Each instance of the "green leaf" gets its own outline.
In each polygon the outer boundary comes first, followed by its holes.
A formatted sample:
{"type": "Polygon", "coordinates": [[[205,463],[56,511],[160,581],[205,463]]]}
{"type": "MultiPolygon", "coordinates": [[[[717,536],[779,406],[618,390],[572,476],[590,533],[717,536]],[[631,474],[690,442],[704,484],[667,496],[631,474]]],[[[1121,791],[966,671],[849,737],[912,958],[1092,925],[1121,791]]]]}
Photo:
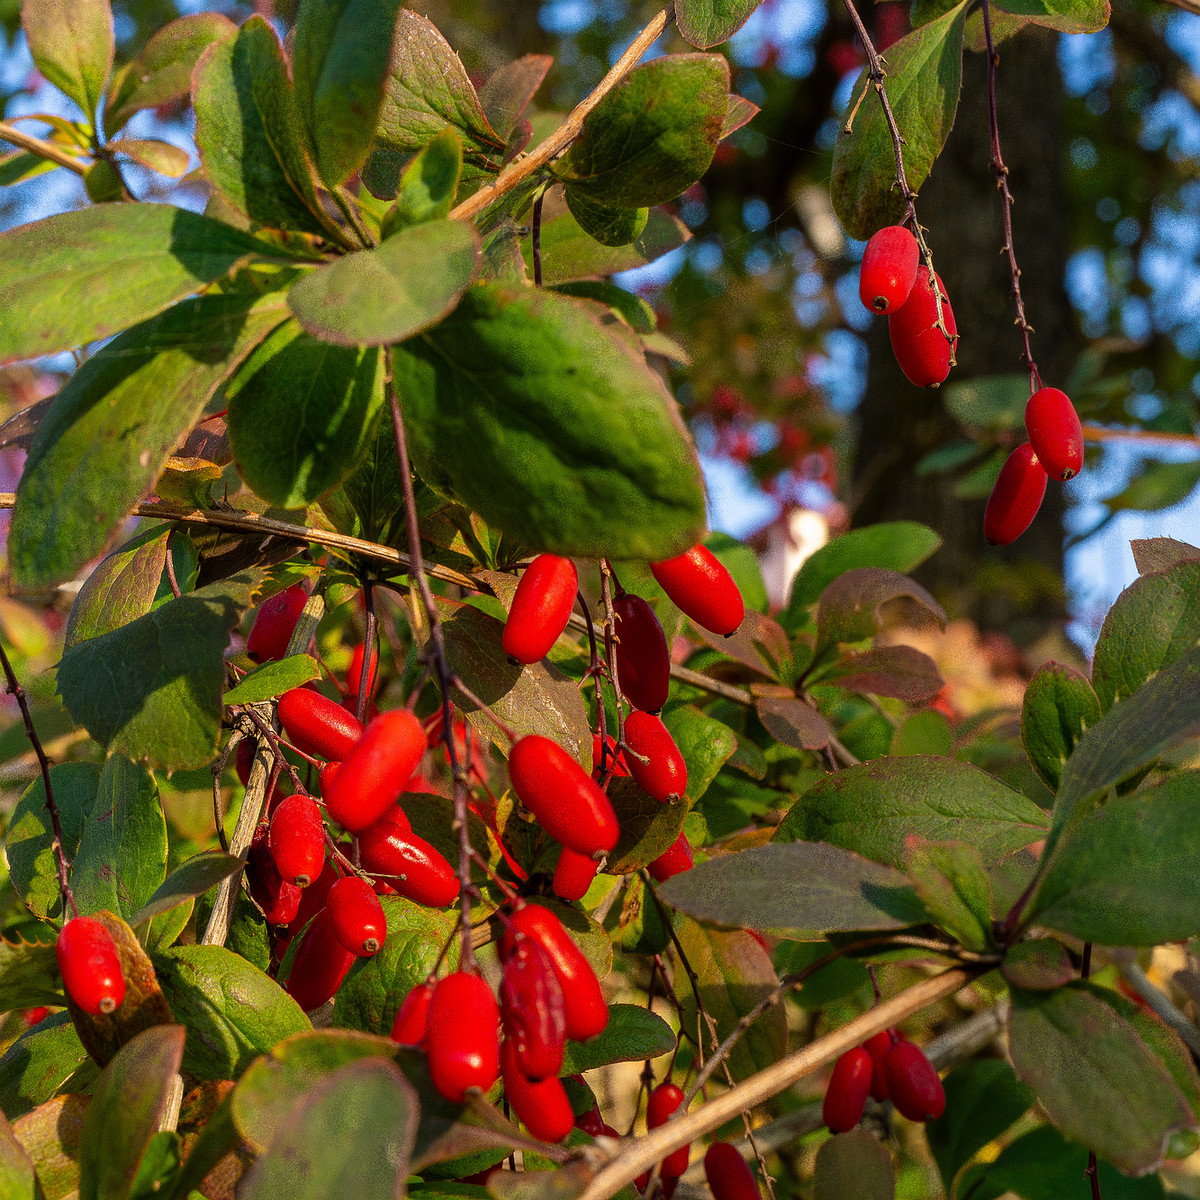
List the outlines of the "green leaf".
{"type": "Polygon", "coordinates": [[[400,5],[398,0],[303,0],[298,9],[292,51],[292,69],[300,126],[311,157],[322,180],[331,188],[342,183],[365,162],[382,106],[400,5]]]}
{"type": "Polygon", "coordinates": [[[685,760],[688,776],[686,796],[689,805],[694,804],[704,793],[721,768],[733,755],[738,743],[737,734],[726,725],[691,705],[670,707],[664,714],[663,720],[685,760]]]}
{"type": "Polygon", "coordinates": [[[675,404],[658,375],[649,369],[631,331],[602,324],[602,307],[530,288],[517,291],[481,284],[468,290],[454,313],[437,326],[393,351],[393,374],[403,405],[413,463],[427,484],[473,508],[490,525],[531,545],[562,555],[660,559],[694,545],[704,524],[704,493],[696,456],[675,404]]]}
{"type": "Polygon", "coordinates": [[[321,676],[321,669],[315,660],[307,654],[294,654],[281,659],[267,662],[248,673],[236,686],[224,694],[224,705],[248,704],[277,697],[321,676]]]}
{"type": "Polygon", "coordinates": [[[300,278],[288,292],[288,305],[305,330],[321,339],[342,346],[377,346],[404,340],[436,323],[453,309],[477,272],[479,249],[478,236],[471,224],[439,219],[398,231],[376,248],[346,255],[300,278]]]}
{"type": "Polygon", "coordinates": [[[661,1017],[637,1004],[614,1004],[609,1006],[608,1024],[602,1032],[584,1042],[568,1041],[560,1075],[565,1076],[591,1070],[614,1063],[653,1059],[676,1049],[677,1035],[661,1017]]]}
{"type": "Polygon", "coordinates": [[[912,625],[935,623],[944,628],[947,616],[928,591],[905,576],[895,571],[875,568],[857,568],[843,572],[822,591],[817,612],[818,641],[822,644],[860,641],[870,637],[891,623],[897,622],[912,625]]]}
{"type": "Polygon", "coordinates": [[[999,0],[995,6],[998,11],[1026,18],[1031,23],[1066,33],[1095,33],[1107,26],[1111,11],[1109,0],[999,0]]]}
{"type": "Polygon", "coordinates": [[[609,856],[607,870],[612,873],[625,873],[644,867],[664,853],[677,840],[687,813],[686,803],[665,804],[651,797],[631,778],[615,778],[609,783],[608,794],[620,827],[620,836],[609,856]]]}
{"type": "Polygon", "coordinates": [[[451,943],[450,959],[453,966],[456,948],[452,940],[457,921],[457,913],[432,909],[398,896],[386,896],[381,898],[387,925],[387,936],[381,949],[373,956],[359,960],[352,968],[336,994],[333,1020],[336,1027],[388,1035],[405,996],[433,973],[443,946],[451,943]]]}
{"type": "Polygon", "coordinates": [[[961,840],[975,847],[988,865],[1044,836],[1047,822],[1044,812],[1022,795],[973,765],[949,759],[917,755],[882,758],[859,764],[819,780],[792,807],[774,834],[775,842],[802,841],[831,843],[893,867],[903,867],[907,836],[913,835],[930,842],[961,840]]]}
{"type": "Polygon", "coordinates": [[[448,127],[426,144],[408,164],[401,175],[393,209],[388,219],[393,228],[402,229],[407,226],[447,218],[457,193],[462,172],[462,145],[454,130],[448,127]]]}
{"type": "Polygon", "coordinates": [[[152,958],[160,984],[177,1021],[187,1026],[189,1034],[182,1067],[200,1080],[238,1078],[256,1056],[268,1052],[285,1036],[310,1029],[309,1022],[294,1000],[266,974],[222,946],[177,946],[152,958]]]}
{"type": "Polygon", "coordinates": [[[1066,763],[1083,733],[1101,718],[1100,703],[1087,678],[1069,666],[1051,662],[1039,669],[1027,686],[1023,702],[1021,729],[1021,739],[1029,761],[1038,775],[1051,791],[1057,790],[1066,763]]]}
{"type": "Polygon", "coordinates": [[[895,1195],[895,1173],[890,1154],[877,1138],[865,1130],[856,1129],[832,1137],[822,1144],[816,1157],[814,1177],[814,1200],[892,1200],[895,1195]]]}
{"type": "Polygon", "coordinates": [[[166,24],[152,36],[135,59],[111,78],[106,95],[104,117],[105,134],[110,138],[138,111],[163,105],[190,93],[192,72],[205,49],[214,42],[228,38],[236,32],[236,26],[224,15],[213,12],[200,12],[180,17],[166,24]]]}
{"type": "Polygon", "coordinates": [[[23,150],[0,155],[0,187],[8,187],[53,170],[59,165],[54,162],[43,158],[37,155],[23,150]]]}
{"type": "Polygon", "coordinates": [[[8,1047],[0,1059],[0,1110],[13,1120],[31,1111],[62,1090],[69,1080],[81,1089],[89,1084],[98,1073],[81,1041],[68,1012],[64,1011],[52,1015],[31,1029],[27,1030],[8,1047]]]}
{"type": "MultiPolygon", "coordinates": [[[[674,923],[673,914],[666,906],[655,902],[652,892],[639,873],[628,876],[619,904],[613,904],[604,920],[604,927],[613,939],[613,943],[627,954],[652,955],[663,953],[671,943],[671,930],[674,923]]],[[[615,884],[615,880],[607,878],[606,883],[615,884]]]]}
{"type": "Polygon", "coordinates": [[[1014,987],[1037,991],[1057,988],[1078,978],[1078,971],[1065,946],[1054,938],[1036,937],[1008,947],[1000,969],[1005,981],[1014,987]]]}
{"type": "Polygon", "coordinates": [[[1030,395],[1028,375],[1006,374],[955,381],[946,385],[943,394],[946,410],[962,425],[970,428],[1003,431],[1019,429],[1023,426],[1025,409],[1030,395]]]}
{"type": "Polygon", "coordinates": [[[255,599],[254,578],[244,573],[174,599],[119,630],[76,645],[65,652],[57,676],[57,687],[70,714],[103,746],[137,760],[146,759],[169,770],[204,767],[212,760],[217,746],[225,675],[223,656],[231,632],[255,599]]]}
{"type": "MultiPolygon", "coordinates": [[[[21,899],[35,916],[43,919],[58,918],[62,911],[56,860],[53,851],[54,830],[46,805],[46,796],[43,779],[39,776],[23,793],[11,816],[5,836],[5,851],[11,881],[21,899]]],[[[63,834],[63,850],[69,862],[75,857],[86,816],[95,802],[102,768],[92,763],[62,763],[50,767],[50,778],[63,834]]]]}
{"type": "Polygon", "coordinates": [[[180,179],[187,173],[190,163],[190,157],[187,151],[171,143],[155,139],[136,139],[123,138],[111,140],[108,144],[109,152],[120,154],[145,167],[173,179],[180,179]]]}
{"type": "Polygon", "coordinates": [[[304,333],[294,321],[288,321],[266,339],[235,374],[227,386],[229,439],[239,470],[249,487],[269,502],[283,508],[302,508],[340,484],[351,473],[370,440],[383,404],[383,359],[376,347],[336,346],[304,333]]]}
{"type": "MultiPolygon", "coordinates": [[[[903,37],[889,48],[886,93],[905,142],[904,161],[907,180],[914,192],[921,187],[953,126],[961,85],[963,32],[967,4],[964,0],[943,15],[903,37]]],[[[831,183],[833,206],[840,222],[853,238],[867,239],[882,226],[899,223],[905,206],[897,188],[893,145],[878,98],[871,95],[854,116],[850,134],[840,125],[835,146],[831,183]]],[[[862,93],[868,79],[865,70],[855,83],[850,104],[862,93]]]]}
{"type": "Polygon", "coordinates": [[[621,247],[634,243],[643,232],[648,220],[650,210],[646,207],[624,207],[604,205],[594,200],[585,189],[573,187],[568,184],[565,191],[565,197],[570,213],[589,236],[605,247],[621,247]]]}
{"type": "Polygon", "coordinates": [[[1101,501],[1109,508],[1109,516],[1104,523],[1114,514],[1121,511],[1156,511],[1178,504],[1192,494],[1200,480],[1200,462],[1196,461],[1152,463],[1134,477],[1122,491],[1101,501]]]}
{"type": "Polygon", "coordinates": [[[23,1146],[14,1133],[7,1119],[0,1112],[0,1193],[10,1200],[44,1200],[32,1162],[23,1146]]]}
{"type": "Polygon", "coordinates": [[[79,845],[72,863],[71,884],[80,912],[86,914],[104,909],[128,918],[153,896],[166,877],[167,831],[157,785],[147,770],[116,754],[107,760],[101,774],[95,800],[84,822],[79,845]]]}
{"type": "Polygon", "coordinates": [[[905,877],[899,872],[832,846],[800,842],[774,843],[714,858],[668,880],[658,891],[663,901],[701,920],[724,925],[774,931],[799,940],[810,940],[827,931],[899,928],[926,920],[926,912],[905,877]]]}
{"type": "Polygon", "coordinates": [[[1181,561],[1163,570],[1143,574],[1121,593],[1106,616],[1093,653],[1092,683],[1104,712],[1121,700],[1133,694],[1142,684],[1200,642],[1200,559],[1181,561]]]}
{"type": "Polygon", "coordinates": [[[943,929],[967,949],[980,953],[993,949],[991,930],[991,887],[984,865],[977,847],[961,842],[939,842],[918,841],[910,845],[905,855],[905,867],[919,898],[925,906],[933,923],[943,929]]]}
{"type": "Polygon", "coordinates": [[[49,82],[79,104],[89,125],[93,120],[113,58],[114,44],[113,16],[108,0],[38,0],[21,5],[21,21],[35,66],[49,82]]]}
{"type": "Polygon", "coordinates": [[[240,859],[230,854],[214,850],[201,853],[178,865],[129,920],[131,926],[137,926],[200,896],[243,865],[240,859]]]}
{"type": "Polygon", "coordinates": [[[202,297],[185,301],[156,318],[121,335],[87,360],[61,389],[39,425],[21,478],[9,539],[10,564],[17,582],[24,587],[39,590],[74,575],[84,564],[101,552],[154,479],[186,430],[192,427],[212,394],[242,358],[282,319],[282,297],[275,295],[256,302],[233,296],[202,297]]]}
{"type": "Polygon", "coordinates": [[[1149,946],[1200,934],[1200,892],[1195,885],[1195,865],[1200,855],[1200,830],[1195,819],[1200,798],[1200,772],[1180,772],[1154,787],[1112,800],[1080,819],[1058,846],[1028,912],[1029,921],[1103,945],[1149,946]]]}
{"type": "Polygon", "coordinates": [[[479,92],[480,103],[492,127],[501,137],[508,138],[545,79],[553,63],[552,56],[541,54],[528,54],[496,69],[488,78],[479,92]]]}
{"type": "Polygon", "coordinates": [[[1018,1076],[1030,1086],[1060,1132],[1101,1155],[1127,1174],[1142,1174],[1160,1167],[1168,1138],[1175,1131],[1196,1128],[1196,1118],[1161,1060],[1150,1050],[1131,1025],[1085,987],[1074,985],[1048,991],[1013,990],[1009,1034],[1010,1055],[1018,1076]]]}
{"type": "Polygon", "coordinates": [[[680,34],[688,42],[699,49],[708,49],[727,41],[745,22],[763,0],[680,0],[676,7],[676,20],[680,34]]]}
{"type": "Polygon", "coordinates": [[[1166,570],[1179,562],[1200,559],[1200,548],[1172,538],[1161,537],[1148,539],[1133,539],[1130,544],[1137,568],[1140,574],[1166,570]]]}
{"type": "Polygon", "coordinates": [[[953,1183],[959,1172],[983,1147],[1002,1134],[1035,1103],[1033,1093],[1017,1079],[1012,1067],[1005,1061],[998,1059],[982,1059],[967,1062],[955,1068],[943,1080],[946,1097],[946,1106],[942,1116],[926,1125],[929,1148],[938,1167],[947,1196],[954,1196],[953,1183]]]}
{"type": "Polygon", "coordinates": [[[195,67],[193,101],[196,117],[195,139],[206,176],[220,194],[253,221],[271,228],[326,234],[329,224],[317,199],[310,164],[303,147],[295,99],[282,49],[273,27],[257,14],[242,24],[236,36],[211,45],[195,67]]]}
{"type": "MultiPolygon", "coordinates": [[[[567,282],[556,286],[554,290],[563,295],[594,300],[604,304],[618,314],[632,328],[643,335],[653,333],[656,326],[656,318],[653,307],[643,298],[610,281],[592,279],[567,282]]],[[[736,546],[741,545],[730,538],[729,542],[736,546]]]]}
{"type": "Polygon", "coordinates": [[[65,1002],[58,970],[54,942],[28,942],[18,933],[13,943],[0,937],[0,1011],[9,1012],[43,1005],[62,1006],[65,1002]]]}
{"type": "Polygon", "coordinates": [[[584,194],[593,203],[615,208],[637,209],[673,200],[707,170],[722,131],[729,93],[729,65],[722,55],[686,54],[663,56],[634,69],[586,116],[581,133],[555,172],[575,193],[584,194]]]}
{"type": "Polygon", "coordinates": [[[117,1053],[96,1082],[83,1123],[80,1145],[80,1200],[120,1200],[129,1195],[144,1154],[169,1103],[184,1052],[185,1030],[181,1025],[160,1025],[141,1031],[117,1053]]]}
{"type": "MultiPolygon", "coordinates": [[[[0,234],[0,307],[7,316],[0,328],[0,361],[35,357],[102,339],[156,315],[173,303],[254,260],[280,260],[283,252],[224,224],[186,210],[158,204],[117,204],[87,207],[23,225],[0,234]]],[[[214,338],[197,339],[196,351],[207,350],[214,338]]]]}
{"type": "Polygon", "coordinates": [[[953,749],[952,733],[948,720],[944,714],[931,708],[913,714],[896,730],[890,751],[892,756],[934,755],[945,758],[951,757],[953,749]]]}
{"type": "Polygon", "coordinates": [[[403,1193],[419,1114],[415,1091],[394,1064],[382,1059],[366,1059],[349,1063],[323,1077],[294,1107],[286,1124],[280,1128],[266,1153],[258,1157],[238,1186],[238,1195],[246,1200],[273,1200],[284,1195],[299,1200],[325,1200],[336,1193],[366,1200],[391,1200],[403,1193]]]}

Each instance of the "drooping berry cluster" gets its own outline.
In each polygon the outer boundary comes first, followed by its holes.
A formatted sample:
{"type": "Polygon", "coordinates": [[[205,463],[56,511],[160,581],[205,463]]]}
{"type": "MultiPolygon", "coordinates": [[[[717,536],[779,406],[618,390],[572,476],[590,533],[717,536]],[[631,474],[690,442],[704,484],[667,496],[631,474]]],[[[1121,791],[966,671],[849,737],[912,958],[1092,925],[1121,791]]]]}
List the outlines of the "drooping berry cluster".
{"type": "Polygon", "coordinates": [[[855,1127],[863,1115],[868,1096],[878,1101],[891,1100],[899,1112],[909,1120],[923,1122],[940,1117],[945,1108],[945,1094],[938,1074],[922,1050],[895,1029],[888,1029],[841,1055],[835,1064],[823,1103],[822,1114],[825,1124],[834,1133],[845,1132],[855,1127]]]}

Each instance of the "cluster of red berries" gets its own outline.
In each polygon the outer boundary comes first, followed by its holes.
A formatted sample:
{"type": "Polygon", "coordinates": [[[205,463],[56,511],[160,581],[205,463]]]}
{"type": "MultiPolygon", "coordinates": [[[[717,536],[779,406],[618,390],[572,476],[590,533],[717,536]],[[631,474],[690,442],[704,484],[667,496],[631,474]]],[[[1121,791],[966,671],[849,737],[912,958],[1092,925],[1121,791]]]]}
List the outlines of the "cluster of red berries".
{"type": "Polygon", "coordinates": [[[891,344],[898,364],[910,382],[918,386],[937,387],[946,379],[954,362],[958,336],[955,319],[942,281],[933,271],[920,269],[920,249],[917,239],[907,226],[888,226],[876,232],[866,244],[860,270],[860,300],[873,315],[888,315],[891,344]]]}
{"type": "Polygon", "coordinates": [[[823,1103],[822,1116],[827,1127],[834,1133],[845,1132],[855,1127],[862,1117],[868,1095],[878,1101],[891,1100],[899,1112],[909,1120],[923,1122],[940,1117],[945,1108],[945,1093],[936,1070],[920,1048],[893,1028],[877,1033],[865,1043],[844,1053],[835,1064],[823,1103]]]}
{"type": "Polygon", "coordinates": [[[83,1011],[94,1016],[111,1014],[121,1005],[127,989],[116,944],[108,930],[98,919],[85,916],[78,916],[64,923],[56,940],[56,957],[67,995],[83,1011]]]}

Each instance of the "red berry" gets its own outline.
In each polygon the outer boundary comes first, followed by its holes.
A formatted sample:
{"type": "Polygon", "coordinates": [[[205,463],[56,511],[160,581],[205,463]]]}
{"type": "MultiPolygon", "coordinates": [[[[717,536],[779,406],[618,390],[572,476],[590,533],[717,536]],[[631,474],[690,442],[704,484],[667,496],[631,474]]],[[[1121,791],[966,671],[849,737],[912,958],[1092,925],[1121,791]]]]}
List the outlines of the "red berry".
{"type": "MultiPolygon", "coordinates": [[[[365,647],[362,643],[354,647],[350,664],[346,674],[346,683],[349,697],[356,699],[360,691],[365,653],[365,647]]],[[[371,652],[368,683],[368,695],[373,694],[378,678],[378,652],[373,648],[371,652]]]]}
{"type": "Polygon", "coordinates": [[[386,919],[380,902],[370,883],[358,876],[348,875],[337,880],[329,891],[328,907],[338,941],[355,956],[369,956],[375,954],[386,940],[386,919]]]}
{"type": "Polygon", "coordinates": [[[936,387],[948,377],[957,344],[957,329],[952,310],[940,277],[936,280],[942,301],[942,314],[949,341],[938,325],[937,301],[926,270],[919,270],[910,295],[906,303],[889,317],[889,329],[892,346],[897,362],[908,379],[917,386],[936,387]]]}
{"type": "Polygon", "coordinates": [[[404,999],[394,1021],[390,1034],[391,1040],[402,1045],[420,1046],[424,1043],[429,1005],[436,983],[428,981],[413,988],[404,999]]]}
{"type": "MultiPolygon", "coordinates": [[[[603,769],[607,769],[612,777],[628,777],[630,773],[623,754],[618,755],[615,740],[611,735],[606,735],[605,740],[606,746],[603,756],[603,769]]],[[[602,768],[601,740],[598,734],[593,734],[593,776],[598,778],[602,768]]]]}
{"type": "Polygon", "coordinates": [[[67,995],[83,1011],[94,1016],[111,1014],[122,1004],[126,989],[120,957],[115,943],[107,928],[99,921],[91,917],[76,917],[65,923],[59,932],[56,944],[56,958],[67,995]]]}
{"type": "Polygon", "coordinates": [[[554,914],[540,904],[523,904],[512,913],[510,927],[502,935],[499,948],[502,959],[512,952],[517,934],[523,934],[537,943],[548,955],[563,991],[567,1036],[573,1040],[585,1040],[604,1030],[608,1020],[608,1009],[595,974],[587,960],[554,914]]]}
{"type": "Polygon", "coordinates": [[[604,1121],[598,1107],[594,1107],[593,1109],[576,1117],[574,1122],[575,1126],[591,1136],[596,1137],[603,1135],[608,1127],[604,1121]]]}
{"type": "Polygon", "coordinates": [[[682,830],[676,840],[669,849],[649,864],[650,875],[660,884],[678,873],[692,869],[694,860],[692,848],[682,830]]]}
{"type": "Polygon", "coordinates": [[[548,955],[533,938],[515,937],[511,951],[505,959],[500,990],[501,1016],[506,1037],[513,1048],[523,1074],[533,1080],[556,1076],[562,1067],[565,1044],[566,1015],[563,991],[548,955]]]}
{"type": "Polygon", "coordinates": [[[1025,409],[1025,427],[1034,452],[1049,478],[1061,481],[1070,480],[1078,474],[1083,464],[1084,447],[1081,423],[1074,407],[1067,394],[1058,389],[1044,387],[1032,394],[1025,409]]]}
{"type": "Polygon", "coordinates": [[[746,1161],[732,1144],[724,1141],[715,1141],[707,1149],[704,1160],[705,1175],[714,1200],[761,1200],[761,1194],[751,1169],[746,1161]]]}
{"type": "Polygon", "coordinates": [[[555,895],[566,901],[576,901],[582,899],[590,887],[597,873],[599,862],[586,855],[580,854],[564,845],[556,865],[552,886],[555,895]]]}
{"type": "Polygon", "coordinates": [[[301,585],[292,585],[264,601],[261,605],[247,639],[246,650],[252,661],[259,663],[281,659],[286,656],[288,643],[308,599],[308,595],[301,585]]]}
{"type": "Polygon", "coordinates": [[[46,1006],[38,1006],[26,1010],[23,1014],[22,1021],[27,1028],[31,1028],[41,1023],[50,1013],[50,1009],[46,1006]]]}
{"type": "Polygon", "coordinates": [[[565,1088],[560,1079],[553,1075],[538,1081],[530,1080],[522,1071],[516,1051],[511,1041],[505,1041],[501,1049],[502,1075],[505,1094],[509,1104],[533,1136],[547,1142],[560,1142],[570,1133],[574,1125],[574,1117],[565,1088]]]}
{"type": "Polygon", "coordinates": [[[481,977],[465,972],[456,972],[442,978],[436,985],[428,1008],[425,1038],[429,1069],[435,1088],[446,1099],[455,1103],[463,1103],[468,1088],[479,1087],[485,1092],[499,1077],[499,1011],[490,987],[481,977]]]}
{"type": "Polygon", "coordinates": [[[580,854],[590,855],[598,850],[609,851],[616,845],[620,830],[610,800],[578,763],[553,740],[539,735],[527,735],[513,744],[508,763],[511,781],[519,799],[551,836],[580,854]]]}
{"type": "Polygon", "coordinates": [[[859,1045],[840,1056],[834,1067],[823,1103],[822,1116],[827,1127],[834,1133],[845,1132],[855,1127],[862,1117],[871,1085],[873,1070],[873,1059],[868,1050],[859,1045]]]}
{"type": "Polygon", "coordinates": [[[687,766],[675,742],[660,717],[641,711],[629,713],[624,725],[624,738],[632,754],[627,756],[630,772],[643,790],[661,803],[673,802],[685,794],[687,783],[687,766]]]}
{"type": "Polygon", "coordinates": [[[359,842],[362,867],[373,875],[381,875],[400,894],[418,903],[433,907],[447,907],[459,897],[459,882],[452,866],[437,849],[404,826],[389,815],[361,832],[359,842]]]}
{"type": "Polygon", "coordinates": [[[294,957],[285,989],[307,1013],[320,1007],[333,997],[356,959],[338,940],[329,909],[323,908],[308,927],[294,957]]]}
{"type": "Polygon", "coordinates": [[[570,559],[550,554],[542,554],[532,561],[521,576],[504,629],[502,643],[505,654],[520,663],[529,664],[541,661],[564,630],[575,602],[578,590],[577,568],[570,559]]]}
{"type": "Polygon", "coordinates": [[[736,631],[744,617],[744,603],[739,589],[727,570],[705,546],[698,544],[682,555],[649,565],[653,576],[677,607],[700,626],[716,634],[727,636],[736,631]]]}
{"type": "MultiPolygon", "coordinates": [[[[327,859],[324,864],[320,873],[310,884],[301,891],[300,902],[295,916],[288,925],[287,932],[289,939],[300,933],[313,917],[326,906],[329,892],[334,882],[340,877],[331,860],[327,859]]],[[[283,955],[282,950],[278,955],[281,960],[283,955]]]]}
{"type": "Polygon", "coordinates": [[[910,297],[918,272],[920,250],[915,236],[905,226],[890,226],[879,230],[868,241],[864,251],[860,272],[860,299],[867,309],[877,315],[893,313],[902,307],[910,297]]]}
{"type": "Polygon", "coordinates": [[[304,888],[320,874],[325,860],[325,829],[319,807],[311,797],[295,794],[283,799],[272,816],[269,829],[269,845],[271,854],[282,878],[304,888]]]}
{"type": "Polygon", "coordinates": [[[616,667],[622,693],[635,708],[649,712],[658,712],[667,701],[670,678],[670,657],[665,635],[656,614],[644,598],[628,593],[622,593],[613,601],[616,667]]]}
{"type": "Polygon", "coordinates": [[[290,690],[278,699],[278,711],[280,723],[291,741],[302,751],[310,756],[331,760],[344,759],[362,736],[363,728],[353,715],[345,710],[340,703],[306,687],[290,690]]]}
{"type": "MultiPolygon", "coordinates": [[[[647,1104],[647,1129],[654,1129],[666,1124],[669,1119],[681,1106],[684,1098],[684,1093],[676,1084],[664,1082],[650,1091],[647,1104]]],[[[690,1156],[690,1145],[686,1145],[671,1152],[662,1163],[660,1172],[663,1177],[679,1179],[687,1169],[690,1156]]]]}
{"type": "Polygon", "coordinates": [[[873,1071],[870,1092],[871,1097],[877,1101],[885,1101],[889,1099],[885,1065],[887,1055],[899,1035],[896,1029],[889,1029],[872,1036],[863,1044],[872,1057],[873,1071]]]}
{"type": "Polygon", "coordinates": [[[303,889],[282,878],[269,848],[269,826],[264,823],[258,826],[252,838],[247,857],[246,876],[251,897],[261,910],[268,924],[278,926],[289,925],[298,914],[303,889]]]}
{"type": "Polygon", "coordinates": [[[991,545],[1007,545],[1020,536],[1031,524],[1039,509],[1045,494],[1048,476],[1041,466],[1031,444],[1027,442],[1017,447],[1009,456],[1002,468],[987,503],[984,519],[984,536],[991,545]]]}
{"type": "Polygon", "coordinates": [[[403,792],[427,747],[426,735],[419,721],[410,711],[399,709],[383,713],[371,721],[353,747],[343,754],[327,756],[341,758],[341,766],[324,787],[324,797],[329,815],[350,833],[358,833],[377,821],[403,792]]]}
{"type": "Polygon", "coordinates": [[[886,1058],[885,1067],[890,1096],[897,1110],[910,1120],[921,1122],[940,1117],[945,1107],[945,1096],[943,1086],[935,1068],[920,1048],[907,1040],[899,1040],[893,1045],[886,1058]]]}

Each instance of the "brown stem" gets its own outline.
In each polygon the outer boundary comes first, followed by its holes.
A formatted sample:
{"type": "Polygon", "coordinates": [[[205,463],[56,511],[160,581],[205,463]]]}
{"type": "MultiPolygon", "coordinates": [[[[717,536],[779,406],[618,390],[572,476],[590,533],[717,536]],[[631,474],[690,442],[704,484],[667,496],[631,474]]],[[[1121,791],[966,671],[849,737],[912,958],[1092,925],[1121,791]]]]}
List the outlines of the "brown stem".
{"type": "Polygon", "coordinates": [[[533,205],[531,224],[531,251],[534,273],[534,282],[537,287],[542,287],[541,240],[540,242],[543,203],[546,192],[542,190],[537,196],[533,205]]]}
{"type": "Polygon", "coordinates": [[[7,122],[0,121],[0,139],[68,169],[81,176],[87,172],[87,165],[52,143],[25,133],[7,122]]]}

